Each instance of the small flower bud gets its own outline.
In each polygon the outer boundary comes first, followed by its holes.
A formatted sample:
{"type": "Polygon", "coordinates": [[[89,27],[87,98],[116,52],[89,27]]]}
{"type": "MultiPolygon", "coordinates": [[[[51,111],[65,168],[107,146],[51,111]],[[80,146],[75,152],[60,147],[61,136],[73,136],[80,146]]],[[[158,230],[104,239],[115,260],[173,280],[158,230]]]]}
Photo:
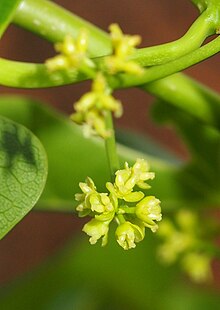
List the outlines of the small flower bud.
{"type": "Polygon", "coordinates": [[[45,64],[47,68],[50,72],[54,72],[54,71],[67,69],[69,66],[69,62],[66,56],[62,55],[58,55],[54,57],[47,60],[46,60],[45,64]]]}
{"type": "Polygon", "coordinates": [[[145,226],[149,227],[154,233],[158,227],[156,223],[153,221],[160,221],[162,218],[160,203],[160,200],[156,198],[153,196],[147,196],[139,202],[137,203],[136,208],[136,215],[139,219],[143,221],[145,226]]]}
{"type": "Polygon", "coordinates": [[[124,72],[132,74],[136,74],[139,75],[143,73],[143,69],[140,65],[133,61],[129,60],[129,56],[131,56],[132,55],[134,51],[134,47],[139,44],[141,40],[140,36],[135,35],[137,36],[124,35],[121,30],[119,26],[116,24],[112,24],[109,28],[111,33],[110,33],[113,49],[113,55],[106,57],[105,63],[108,70],[108,73],[113,74],[117,73],[118,72],[124,72]]]}
{"type": "Polygon", "coordinates": [[[56,56],[47,60],[46,63],[48,70],[52,71],[68,69],[83,69],[84,65],[88,67],[93,67],[94,65],[92,60],[88,58],[86,54],[88,45],[88,38],[87,31],[81,30],[79,33],[77,38],[75,40],[72,36],[68,35],[64,38],[64,41],[55,44],[55,50],[60,53],[56,56]]]}
{"type": "Polygon", "coordinates": [[[135,243],[139,242],[143,240],[145,234],[145,230],[143,225],[140,222],[139,225],[132,224],[132,223],[127,221],[122,224],[121,224],[117,227],[116,232],[117,241],[121,247],[125,250],[126,250],[137,247],[135,243]]]}

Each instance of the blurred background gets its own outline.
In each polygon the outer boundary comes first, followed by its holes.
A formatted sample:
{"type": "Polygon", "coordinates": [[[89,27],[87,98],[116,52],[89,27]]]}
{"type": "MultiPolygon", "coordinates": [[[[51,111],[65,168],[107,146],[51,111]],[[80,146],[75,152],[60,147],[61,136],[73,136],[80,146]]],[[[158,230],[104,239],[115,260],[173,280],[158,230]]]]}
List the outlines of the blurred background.
{"type": "MultiPolygon", "coordinates": [[[[138,0],[134,1],[128,0],[98,0],[94,1],[88,0],[60,0],[55,2],[76,14],[107,31],[109,24],[116,22],[120,25],[124,32],[130,34],[140,34],[142,38],[142,46],[149,46],[163,43],[177,39],[185,33],[198,14],[196,8],[187,0],[138,0]]],[[[80,232],[84,222],[69,214],[45,213],[32,211],[14,230],[0,242],[0,285],[8,283],[20,275],[36,266],[55,253],[80,232]]],[[[154,98],[138,89],[131,89],[117,92],[115,96],[122,100],[125,108],[123,117],[115,122],[119,128],[128,128],[143,135],[149,135],[181,158],[187,158],[187,151],[182,143],[170,128],[159,127],[152,122],[148,112],[154,98]]],[[[4,35],[1,41],[0,56],[9,59],[32,62],[43,62],[54,54],[53,46],[42,39],[18,27],[11,25],[4,35]]],[[[0,87],[1,94],[7,93],[24,94],[41,100],[47,104],[52,105],[64,113],[68,114],[72,113],[72,104],[89,88],[89,83],[85,82],[80,84],[48,89],[34,90],[23,90],[0,87]]],[[[206,84],[215,90],[220,92],[219,76],[220,62],[220,56],[218,55],[211,59],[186,71],[186,73],[206,84]]]]}

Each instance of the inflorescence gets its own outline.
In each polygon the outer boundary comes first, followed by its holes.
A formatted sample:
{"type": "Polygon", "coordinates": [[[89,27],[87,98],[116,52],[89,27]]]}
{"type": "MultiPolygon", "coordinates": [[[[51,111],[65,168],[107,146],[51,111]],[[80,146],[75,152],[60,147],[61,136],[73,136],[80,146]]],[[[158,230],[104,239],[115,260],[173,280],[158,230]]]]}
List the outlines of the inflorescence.
{"type": "Polygon", "coordinates": [[[146,189],[151,187],[145,182],[154,178],[154,173],[148,171],[149,167],[144,159],[137,159],[136,163],[130,168],[126,162],[124,169],[118,170],[115,174],[115,183],[107,182],[106,187],[109,193],[99,193],[96,189],[95,185],[91,178],[87,178],[85,183],[79,183],[82,193],[76,194],[75,198],[79,203],[76,209],[79,213],[79,217],[90,216],[94,218],[84,225],[83,231],[90,236],[89,242],[95,244],[102,237],[102,246],[107,244],[109,225],[114,219],[118,225],[116,232],[117,241],[121,247],[127,250],[135,247],[138,242],[142,241],[145,235],[145,227],[150,228],[152,232],[156,232],[158,226],[156,222],[162,220],[160,201],[153,196],[147,196],[141,191],[137,191],[134,189],[146,189]]]}
{"type": "Polygon", "coordinates": [[[199,228],[199,220],[196,214],[189,210],[179,210],[176,215],[173,222],[169,219],[164,219],[160,226],[160,228],[158,231],[158,235],[164,242],[159,246],[158,250],[158,254],[161,260],[166,264],[172,264],[177,261],[179,261],[183,270],[187,273],[192,280],[196,282],[205,282],[209,281],[212,277],[211,264],[212,256],[207,253],[201,247],[201,243],[202,245],[199,228]]]}

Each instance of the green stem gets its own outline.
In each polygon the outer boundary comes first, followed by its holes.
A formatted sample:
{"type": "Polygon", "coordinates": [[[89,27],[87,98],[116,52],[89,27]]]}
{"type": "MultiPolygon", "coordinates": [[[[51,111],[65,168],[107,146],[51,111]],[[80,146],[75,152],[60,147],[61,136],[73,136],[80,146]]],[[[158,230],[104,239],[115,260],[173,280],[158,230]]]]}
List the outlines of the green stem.
{"type": "MultiPolygon", "coordinates": [[[[140,77],[136,77],[127,75],[123,75],[118,78],[113,78],[112,84],[115,88],[126,87],[148,83],[184,69],[213,55],[219,51],[219,42],[215,41],[210,43],[204,47],[179,59],[169,62],[173,59],[188,53],[201,45],[203,40],[216,29],[217,22],[213,12],[207,9],[194,23],[186,34],[179,40],[159,46],[137,50],[132,58],[143,65],[156,64],[168,61],[167,64],[150,68],[140,77]]],[[[89,45],[90,55],[100,56],[105,55],[111,52],[110,41],[107,34],[58,6],[46,0],[24,0],[21,3],[15,15],[14,22],[21,26],[39,34],[52,41],[58,41],[63,40],[64,36],[69,32],[75,38],[79,30],[85,27],[89,29],[91,38],[89,45]],[[59,25],[59,29],[54,29],[55,25],[59,25]]],[[[41,65],[15,62],[7,60],[0,59],[0,83],[6,86],[32,88],[49,87],[77,82],[90,77],[74,72],[62,72],[48,73],[43,64],[41,65]]]]}
{"type": "MultiPolygon", "coordinates": [[[[218,52],[220,48],[220,41],[217,39],[200,49],[194,54],[189,54],[185,57],[161,66],[150,68],[146,71],[146,75],[142,79],[146,78],[145,82],[149,82],[143,88],[164,100],[169,97],[173,104],[190,113],[197,116],[201,120],[209,124],[214,125],[219,124],[219,114],[220,101],[216,94],[207,89],[201,94],[198,92],[203,90],[203,86],[196,83],[198,87],[193,91],[193,84],[194,82],[180,74],[161,79],[164,76],[185,68],[193,63],[211,56],[218,52]],[[214,107],[211,99],[214,98],[214,107]],[[155,82],[151,82],[156,79],[160,79],[155,82]],[[184,84],[184,92],[182,87],[184,84]],[[198,108],[194,108],[195,104],[198,108]],[[208,112],[206,117],[206,110],[208,112]]],[[[16,13],[14,22],[19,25],[45,37],[53,42],[62,40],[66,34],[76,35],[81,28],[88,27],[91,35],[89,49],[91,55],[100,56],[100,50],[103,55],[111,52],[110,40],[106,34],[92,25],[75,16],[67,11],[48,1],[42,0],[23,0],[16,13]],[[60,25],[55,32],[53,26],[59,24],[60,25]]],[[[7,86],[29,88],[49,87],[67,84],[79,81],[89,77],[75,71],[48,73],[44,65],[23,63],[0,59],[0,83],[7,86]]],[[[210,24],[214,22],[217,28],[217,17],[218,9],[214,10],[210,13],[210,24]]],[[[132,85],[131,77],[124,76],[124,87],[132,85]]],[[[210,3],[217,6],[219,1],[211,0],[210,3]]],[[[200,41],[207,24],[199,34],[200,41]]],[[[113,81],[118,88],[119,86],[119,81],[113,81]]],[[[201,1],[193,1],[199,4],[201,1]]],[[[141,81],[136,81],[136,85],[141,81]]]]}
{"type": "Polygon", "coordinates": [[[191,1],[200,11],[200,12],[204,11],[207,7],[207,1],[205,0],[191,0],[191,1]]]}
{"type": "Polygon", "coordinates": [[[119,214],[115,216],[116,220],[118,224],[119,225],[125,223],[126,221],[123,215],[121,214],[119,214]]]}
{"type": "MultiPolygon", "coordinates": [[[[74,37],[76,37],[81,28],[85,28],[89,29],[92,39],[89,43],[90,57],[96,56],[97,57],[110,54],[112,49],[108,35],[106,33],[80,18],[62,8],[55,4],[45,0],[23,0],[22,4],[19,7],[14,18],[14,23],[39,35],[52,42],[62,41],[66,34],[70,34],[74,37]]],[[[184,36],[177,40],[172,42],[156,46],[144,48],[136,51],[136,52],[132,58],[143,66],[146,66],[162,64],[180,57],[198,48],[209,35],[214,34],[217,28],[218,21],[213,10],[208,9],[200,15],[193,24],[184,36]]]]}
{"type": "Polygon", "coordinates": [[[125,205],[123,206],[124,205],[120,206],[120,211],[121,209],[123,213],[122,214],[126,213],[127,214],[134,214],[136,209],[136,207],[129,207],[125,205]]]}
{"type": "Polygon", "coordinates": [[[220,51],[220,36],[209,43],[194,51],[182,57],[162,65],[156,66],[146,69],[144,73],[140,76],[136,75],[137,76],[125,74],[118,75],[111,78],[111,87],[115,89],[120,88],[124,88],[128,87],[137,86],[158,80],[167,76],[183,70],[196,64],[216,54],[220,51]]]}
{"type": "Polygon", "coordinates": [[[89,33],[92,38],[89,42],[90,57],[107,55],[107,54],[111,53],[111,46],[110,41],[106,33],[100,29],[96,27],[90,23],[71,13],[63,8],[50,1],[44,0],[23,0],[17,10],[13,21],[14,23],[35,33],[49,41],[54,43],[63,41],[64,37],[69,34],[75,38],[77,37],[79,31],[84,28],[89,29],[89,33]]]}
{"type": "Polygon", "coordinates": [[[186,34],[179,39],[172,42],[167,43],[156,46],[149,47],[140,49],[135,52],[132,58],[133,59],[143,66],[147,66],[158,65],[166,63],[179,58],[187,54],[201,46],[201,45],[207,37],[215,33],[216,29],[216,24],[215,20],[211,18],[211,13],[207,10],[201,14],[195,21],[186,33],[186,34]]]}
{"type": "MultiPolygon", "coordinates": [[[[74,70],[59,71],[52,73],[48,71],[45,65],[35,64],[31,64],[7,60],[0,58],[0,84],[7,86],[29,88],[38,88],[55,86],[79,82],[80,80],[91,78],[91,76],[87,76],[74,70]]],[[[137,76],[126,74],[119,74],[119,75],[110,77],[109,80],[111,87],[115,89],[120,88],[125,88],[135,86],[137,86],[148,83],[161,79],[167,76],[183,70],[204,60],[214,55],[220,51],[220,36],[214,40],[198,49],[178,59],[162,65],[152,67],[148,69],[141,75],[137,76]]]]}
{"type": "Polygon", "coordinates": [[[160,80],[142,86],[142,89],[150,93],[160,99],[171,104],[176,107],[186,112],[206,124],[214,126],[220,130],[220,99],[219,95],[207,87],[184,75],[185,74],[177,73],[179,74],[172,75],[160,80]]]}
{"type": "Polygon", "coordinates": [[[106,138],[105,141],[105,146],[110,170],[112,182],[114,182],[115,178],[115,172],[120,168],[119,163],[116,146],[115,135],[113,123],[112,116],[111,112],[107,112],[106,117],[106,129],[110,131],[111,133],[110,137],[106,138]]]}

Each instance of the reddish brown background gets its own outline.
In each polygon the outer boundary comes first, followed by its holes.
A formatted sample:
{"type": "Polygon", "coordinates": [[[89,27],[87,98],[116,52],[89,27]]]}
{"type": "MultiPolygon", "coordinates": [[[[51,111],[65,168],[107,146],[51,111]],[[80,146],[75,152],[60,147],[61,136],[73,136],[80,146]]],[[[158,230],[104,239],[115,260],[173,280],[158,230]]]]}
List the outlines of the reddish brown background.
{"type": "MultiPolygon", "coordinates": [[[[58,0],[59,4],[107,31],[109,23],[116,22],[120,24],[125,33],[136,34],[141,34],[143,39],[142,46],[148,46],[170,41],[179,38],[187,29],[197,15],[197,11],[188,0],[115,0],[98,0],[94,1],[88,0],[58,0]]],[[[5,239],[0,242],[0,284],[5,283],[37,264],[53,253],[69,239],[70,239],[82,223],[70,215],[31,212],[5,239]]],[[[156,127],[147,116],[147,111],[152,101],[151,96],[136,89],[118,92],[117,95],[126,105],[124,117],[117,122],[117,126],[127,127],[145,134],[151,135],[167,147],[171,149],[182,157],[187,156],[184,147],[178,140],[170,129],[156,127]]],[[[0,42],[0,56],[12,59],[26,61],[41,62],[53,54],[53,49],[48,43],[28,32],[11,25],[0,42]]],[[[88,85],[84,83],[80,85],[67,86],[54,89],[34,90],[22,90],[0,87],[1,93],[22,93],[38,98],[55,106],[66,113],[70,113],[72,109],[72,104],[83,92],[88,85]]],[[[220,66],[219,61],[220,57],[218,55],[213,58],[188,70],[187,73],[220,92],[219,75],[220,66]]]]}

